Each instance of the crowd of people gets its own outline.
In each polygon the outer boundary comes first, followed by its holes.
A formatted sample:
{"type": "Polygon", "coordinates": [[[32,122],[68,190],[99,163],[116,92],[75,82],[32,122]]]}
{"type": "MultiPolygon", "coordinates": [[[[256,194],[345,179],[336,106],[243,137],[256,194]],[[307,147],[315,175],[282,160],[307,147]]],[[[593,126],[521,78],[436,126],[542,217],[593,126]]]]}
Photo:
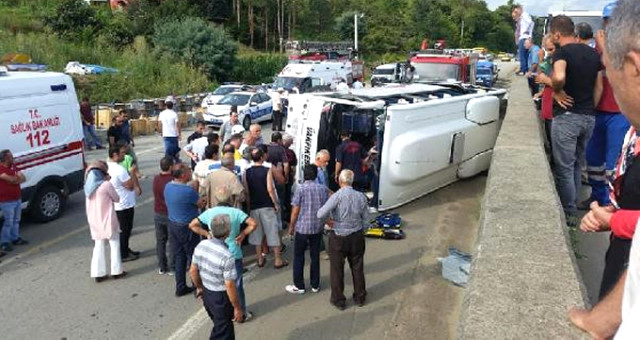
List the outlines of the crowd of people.
{"type": "MultiPolygon", "coordinates": [[[[234,322],[245,322],[253,318],[253,313],[248,310],[242,274],[246,270],[242,245],[246,243],[255,250],[257,268],[263,268],[267,262],[267,254],[273,254],[273,268],[281,269],[290,265],[283,255],[286,247],[282,239],[287,233],[293,237],[293,283],[282,287],[291,294],[304,294],[307,289],[303,273],[306,249],[311,259],[310,274],[310,291],[316,293],[320,291],[320,260],[322,251],[330,266],[331,304],[342,311],[347,305],[344,290],[344,264],[348,260],[354,279],[354,303],[362,307],[366,300],[363,259],[365,247],[363,230],[370,221],[368,197],[363,192],[366,186],[363,167],[375,154],[343,134],[343,141],[333,153],[336,163],[335,177],[326,170],[332,154],[327,150],[319,150],[314,163],[304,166],[302,183],[293,191],[298,160],[292,149],[293,137],[278,131],[282,124],[280,117],[268,144],[263,140],[261,125],[253,124],[247,132],[238,121],[237,107],[231,107],[228,121],[223,124],[217,133],[207,129],[205,122],[198,122],[194,131],[180,149],[183,132],[172,102],[168,97],[158,118],[158,130],[163,138],[165,154],[159,163],[159,172],[153,179],[154,215],[158,274],[174,276],[176,297],[193,294],[203,300],[206,310],[215,324],[210,337],[217,339],[233,338],[234,322]],[[334,192],[329,188],[334,180],[340,189],[334,192]],[[187,155],[189,161],[181,161],[181,155],[187,155]]],[[[95,245],[91,265],[91,277],[100,282],[110,277],[117,279],[127,276],[122,263],[137,260],[141,252],[133,250],[130,241],[137,198],[143,193],[139,182],[144,176],[140,173],[133,140],[126,125],[128,118],[123,110],[114,120],[108,132],[108,157],[106,161],[91,162],[86,171],[86,212],[95,245]],[[107,243],[111,253],[107,257],[107,243]]]]}
{"type": "MultiPolygon", "coordinates": [[[[640,164],[637,160],[640,148],[637,130],[640,125],[640,37],[640,3],[632,0],[620,0],[606,5],[602,13],[602,28],[595,30],[588,23],[575,23],[567,16],[556,16],[550,21],[549,32],[542,40],[542,50],[530,41],[531,36],[519,36],[524,39],[521,52],[521,74],[528,76],[532,93],[541,103],[540,108],[551,156],[550,160],[558,194],[565,214],[567,225],[588,232],[611,231],[608,251],[603,255],[605,266],[600,287],[599,302],[591,309],[574,308],[569,311],[569,317],[573,324],[598,339],[632,339],[640,335],[640,304],[637,297],[640,293],[640,245],[635,231],[640,219],[640,164]],[[585,201],[579,199],[584,168],[592,191],[585,201]],[[578,210],[588,210],[581,219],[578,210]]],[[[517,27],[531,27],[521,7],[517,6],[512,14],[518,22],[517,27]]]]}

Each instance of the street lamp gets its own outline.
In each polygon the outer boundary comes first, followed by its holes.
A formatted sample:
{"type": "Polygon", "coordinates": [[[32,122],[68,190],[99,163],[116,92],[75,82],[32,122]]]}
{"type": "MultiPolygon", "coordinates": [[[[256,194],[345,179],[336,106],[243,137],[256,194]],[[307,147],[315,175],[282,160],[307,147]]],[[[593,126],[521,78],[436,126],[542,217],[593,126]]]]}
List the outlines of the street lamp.
{"type": "Polygon", "coordinates": [[[356,53],[356,60],[358,57],[358,18],[363,18],[364,14],[365,13],[355,13],[354,16],[354,49],[356,53]]]}

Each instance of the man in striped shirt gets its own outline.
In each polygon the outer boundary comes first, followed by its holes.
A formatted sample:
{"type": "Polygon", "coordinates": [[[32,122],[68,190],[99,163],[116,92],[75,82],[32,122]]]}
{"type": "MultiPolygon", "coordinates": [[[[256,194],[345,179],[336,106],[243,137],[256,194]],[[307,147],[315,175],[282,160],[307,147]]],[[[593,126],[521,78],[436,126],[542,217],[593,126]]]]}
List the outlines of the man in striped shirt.
{"type": "Polygon", "coordinates": [[[214,325],[209,339],[235,340],[233,321],[243,322],[243,312],[239,300],[235,282],[237,275],[243,275],[235,271],[235,260],[224,241],[230,232],[230,217],[224,213],[216,216],[210,221],[210,238],[200,242],[194,251],[190,269],[191,278],[196,288],[196,296],[203,299],[204,306],[214,325]]]}
{"type": "Polygon", "coordinates": [[[317,217],[321,219],[332,217],[334,223],[329,235],[330,278],[331,284],[331,303],[340,310],[344,310],[346,306],[346,299],[344,295],[344,265],[346,257],[350,265],[353,278],[354,292],[353,297],[356,304],[360,306],[364,305],[367,293],[366,291],[363,262],[365,250],[365,241],[363,231],[364,226],[370,221],[367,197],[362,193],[353,189],[354,173],[350,170],[342,170],[339,177],[340,190],[333,194],[323,206],[317,211],[317,217]]]}

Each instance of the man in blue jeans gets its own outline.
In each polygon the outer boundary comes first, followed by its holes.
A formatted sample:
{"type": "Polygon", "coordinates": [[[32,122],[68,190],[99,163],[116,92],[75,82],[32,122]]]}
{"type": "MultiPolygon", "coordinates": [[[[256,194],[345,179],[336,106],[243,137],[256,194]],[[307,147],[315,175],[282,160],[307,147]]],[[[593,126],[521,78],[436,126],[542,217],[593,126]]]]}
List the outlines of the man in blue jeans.
{"type": "Polygon", "coordinates": [[[180,151],[179,142],[181,138],[181,128],[177,113],[173,109],[173,103],[169,101],[165,103],[166,109],[159,114],[158,121],[158,130],[160,130],[164,141],[165,151],[165,156],[173,157],[179,163],[179,155],[180,151]]]}
{"type": "Polygon", "coordinates": [[[210,238],[210,233],[212,221],[218,216],[226,215],[229,219],[229,235],[226,237],[225,242],[229,250],[234,257],[237,276],[235,282],[239,301],[243,314],[243,318],[244,322],[251,320],[254,317],[252,312],[247,311],[246,304],[245,294],[243,286],[243,273],[244,269],[243,262],[242,244],[245,238],[255,230],[256,226],[256,221],[241,210],[235,208],[231,206],[232,198],[232,193],[229,187],[225,186],[220,186],[215,190],[214,195],[218,204],[214,207],[207,210],[201,214],[190,223],[189,227],[193,232],[198,234],[204,238],[210,238]],[[245,230],[241,230],[241,224],[246,224],[245,230]],[[201,228],[206,225],[207,229],[201,228]]]}
{"type": "Polygon", "coordinates": [[[316,164],[307,164],[303,170],[304,183],[299,186],[296,191],[292,201],[292,209],[289,230],[290,235],[295,235],[294,248],[294,252],[293,285],[287,285],[284,290],[293,294],[301,294],[305,293],[305,285],[303,272],[305,259],[305,253],[308,244],[310,251],[309,255],[311,260],[310,275],[311,291],[315,293],[319,291],[320,277],[320,245],[322,238],[324,226],[324,219],[318,218],[315,213],[327,202],[329,191],[327,187],[316,182],[318,170],[316,164]]]}
{"type": "Polygon", "coordinates": [[[196,189],[188,184],[191,179],[192,174],[189,165],[183,163],[179,163],[174,166],[172,173],[174,180],[166,185],[164,192],[165,201],[168,211],[169,224],[168,228],[169,234],[169,242],[173,251],[175,270],[175,276],[176,286],[175,295],[178,297],[189,294],[196,289],[186,285],[186,272],[193,254],[193,250],[200,240],[199,236],[191,231],[188,226],[191,221],[198,216],[199,210],[197,209],[204,207],[205,202],[204,198],[200,199],[196,189]]]}
{"type": "Polygon", "coordinates": [[[4,251],[13,251],[12,245],[24,245],[29,243],[19,236],[19,228],[21,217],[21,191],[20,184],[26,181],[24,174],[20,171],[16,169],[13,156],[10,150],[2,150],[0,153],[0,208],[3,214],[4,222],[2,227],[0,249],[0,257],[5,255],[4,251]]]}
{"type": "Polygon", "coordinates": [[[81,117],[83,124],[83,129],[85,141],[85,147],[90,151],[94,145],[98,149],[105,149],[95,131],[95,118],[91,109],[91,105],[87,97],[83,97],[80,106],[81,117]]]}
{"type": "Polygon", "coordinates": [[[551,79],[555,102],[554,113],[551,130],[552,149],[557,190],[566,216],[567,225],[575,228],[580,222],[577,216],[577,199],[580,192],[581,180],[581,164],[584,157],[587,143],[591,136],[595,122],[595,107],[594,103],[600,99],[600,93],[596,93],[595,89],[600,88],[602,79],[599,74],[601,66],[600,58],[594,49],[584,44],[575,42],[574,23],[569,17],[561,15],[553,18],[550,25],[551,39],[558,46],[553,56],[553,74],[551,79]]]}
{"type": "Polygon", "coordinates": [[[528,61],[529,51],[525,46],[526,39],[532,38],[534,27],[534,23],[530,15],[524,11],[522,5],[515,5],[512,11],[512,19],[516,22],[516,26],[514,34],[515,42],[518,47],[518,55],[520,66],[519,75],[524,75],[528,70],[528,61]]]}

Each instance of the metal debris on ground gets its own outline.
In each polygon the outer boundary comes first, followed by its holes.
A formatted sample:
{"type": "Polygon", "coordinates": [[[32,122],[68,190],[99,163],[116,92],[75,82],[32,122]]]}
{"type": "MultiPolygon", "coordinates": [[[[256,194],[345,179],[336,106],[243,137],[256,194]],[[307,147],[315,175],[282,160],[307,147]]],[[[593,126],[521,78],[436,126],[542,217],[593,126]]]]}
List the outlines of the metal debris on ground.
{"type": "Polygon", "coordinates": [[[466,287],[470,273],[471,259],[471,254],[463,252],[454,247],[449,247],[448,252],[448,256],[443,258],[439,257],[438,260],[442,266],[442,277],[460,287],[466,287]]]}

